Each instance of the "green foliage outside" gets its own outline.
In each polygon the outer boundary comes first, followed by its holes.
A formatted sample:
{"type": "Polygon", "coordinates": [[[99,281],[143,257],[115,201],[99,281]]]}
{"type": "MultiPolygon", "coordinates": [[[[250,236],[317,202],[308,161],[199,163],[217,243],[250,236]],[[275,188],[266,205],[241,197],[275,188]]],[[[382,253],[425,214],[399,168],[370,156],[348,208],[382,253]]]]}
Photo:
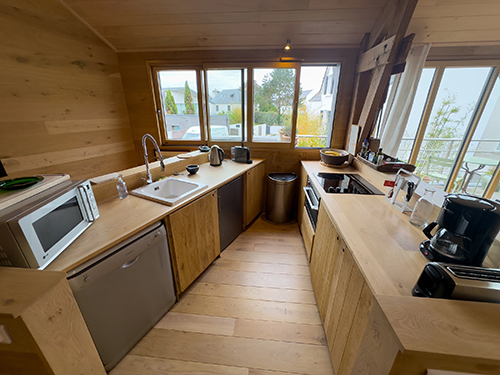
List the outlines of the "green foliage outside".
{"type": "MultiPolygon", "coordinates": [[[[440,104],[432,119],[427,125],[426,138],[438,138],[442,139],[461,138],[463,135],[467,125],[466,121],[470,118],[470,115],[474,108],[475,102],[470,103],[463,112],[461,107],[455,104],[457,99],[456,94],[449,92],[446,88],[446,96],[440,104]]],[[[432,169],[429,165],[429,160],[431,156],[450,159],[455,159],[457,153],[459,149],[461,142],[454,142],[436,139],[425,141],[422,148],[420,150],[418,159],[416,163],[417,170],[417,174],[421,175],[428,167],[432,169]]],[[[438,172],[442,174],[444,167],[436,166],[439,168],[438,172]]]]}
{"type": "Polygon", "coordinates": [[[165,99],[165,110],[167,114],[177,114],[178,112],[177,107],[175,103],[175,101],[170,89],[169,88],[166,92],[165,99]]]}
{"type": "Polygon", "coordinates": [[[254,123],[257,124],[270,124],[268,125],[276,124],[278,120],[277,116],[278,117],[276,112],[270,112],[256,111],[254,114],[254,123]]]}
{"type": "Polygon", "coordinates": [[[276,121],[275,123],[265,123],[271,125],[285,126],[290,124],[291,117],[287,112],[287,108],[292,108],[293,104],[295,81],[295,74],[293,69],[274,69],[270,74],[266,74],[263,80],[262,85],[254,84],[255,90],[255,102],[258,106],[258,111],[255,112],[273,112],[277,114],[276,121]]]}
{"type": "Polygon", "coordinates": [[[195,105],[194,107],[191,91],[189,87],[187,79],[185,83],[184,96],[184,100],[185,108],[184,114],[195,114],[195,105]]]}
{"type": "MultiPolygon", "coordinates": [[[[327,135],[327,127],[322,123],[321,116],[315,113],[312,113],[304,106],[299,109],[297,123],[297,134],[304,135],[310,135],[323,136],[327,135]]],[[[327,138],[312,137],[310,138],[303,138],[299,138],[297,146],[300,147],[326,147],[327,138]]]]}
{"type": "Polygon", "coordinates": [[[233,111],[228,112],[229,120],[229,124],[241,124],[242,122],[242,112],[241,108],[238,107],[232,110],[233,111]]]}

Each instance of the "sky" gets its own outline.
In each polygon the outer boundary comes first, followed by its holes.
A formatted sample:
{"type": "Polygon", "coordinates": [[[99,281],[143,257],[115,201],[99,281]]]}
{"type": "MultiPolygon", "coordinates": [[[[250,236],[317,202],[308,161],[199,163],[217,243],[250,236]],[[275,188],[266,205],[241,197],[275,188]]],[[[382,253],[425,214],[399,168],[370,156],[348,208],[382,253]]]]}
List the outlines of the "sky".
{"type": "MultiPolygon", "coordinates": [[[[460,111],[454,118],[461,117],[471,103],[475,104],[479,97],[488,76],[490,68],[483,67],[479,68],[447,68],[444,73],[429,122],[432,120],[443,99],[446,98],[447,93],[445,87],[451,93],[456,93],[456,100],[455,105],[461,107],[460,111]]],[[[434,73],[434,69],[426,68],[423,72],[421,77],[409,119],[405,136],[408,134],[415,136],[421,117],[430,87],[434,73]]],[[[486,125],[487,121],[482,121],[476,132],[475,138],[480,137],[486,125]]],[[[485,112],[482,118],[489,118],[492,108],[485,112]]],[[[469,114],[468,120],[471,118],[469,114]]]]}

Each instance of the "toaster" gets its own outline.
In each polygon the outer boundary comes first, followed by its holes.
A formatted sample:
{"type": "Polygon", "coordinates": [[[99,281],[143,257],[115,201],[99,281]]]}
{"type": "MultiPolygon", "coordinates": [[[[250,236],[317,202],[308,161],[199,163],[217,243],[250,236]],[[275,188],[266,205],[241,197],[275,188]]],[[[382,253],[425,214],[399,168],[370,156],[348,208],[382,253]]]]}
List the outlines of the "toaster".
{"type": "Polygon", "coordinates": [[[500,303],[500,269],[485,268],[442,263],[432,262],[426,265],[420,277],[412,291],[413,296],[437,298],[454,299],[500,303]]]}
{"type": "Polygon", "coordinates": [[[238,146],[236,146],[231,148],[232,160],[236,162],[243,163],[247,163],[249,164],[253,162],[250,158],[250,151],[248,147],[238,146]]]}

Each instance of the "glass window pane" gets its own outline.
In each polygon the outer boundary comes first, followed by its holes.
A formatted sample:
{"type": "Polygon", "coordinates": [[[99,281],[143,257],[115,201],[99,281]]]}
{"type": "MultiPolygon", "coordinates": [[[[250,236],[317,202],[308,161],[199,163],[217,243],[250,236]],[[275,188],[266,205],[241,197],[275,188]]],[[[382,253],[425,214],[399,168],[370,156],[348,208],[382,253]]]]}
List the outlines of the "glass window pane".
{"type": "Polygon", "coordinates": [[[440,188],[444,188],[446,185],[457,157],[460,146],[469,127],[471,117],[481,94],[490,68],[446,68],[430,116],[416,163],[417,168],[415,173],[423,177],[423,180],[440,188]]]}
{"type": "MultiPolygon", "coordinates": [[[[209,113],[210,135],[210,140],[231,141],[240,142],[242,139],[242,106],[241,83],[241,69],[211,69],[207,71],[208,109],[209,113]]],[[[246,70],[244,70],[245,76],[246,83],[246,70]]]]}
{"type": "MultiPolygon", "coordinates": [[[[497,121],[500,117],[500,81],[497,79],[493,90],[489,98],[467,151],[455,185],[463,192],[479,196],[483,195],[491,179],[500,158],[500,128],[497,121]]],[[[493,195],[493,199],[500,199],[500,186],[498,186],[493,195]]]]}
{"type": "Polygon", "coordinates": [[[292,113],[293,111],[293,102],[295,86],[295,69],[291,68],[278,68],[274,69],[254,69],[254,109],[253,142],[290,142],[292,113]]]}
{"type": "Polygon", "coordinates": [[[305,66],[301,67],[300,81],[300,92],[299,105],[297,117],[297,147],[327,147],[328,136],[331,132],[333,121],[333,116],[336,104],[338,84],[340,71],[340,66],[336,65],[329,66],[305,66]]]}
{"type": "Polygon", "coordinates": [[[407,162],[410,158],[411,153],[418,129],[431,86],[436,70],[435,68],[425,68],[422,72],[410,113],[404,134],[396,156],[399,159],[407,162]]]}
{"type": "Polygon", "coordinates": [[[165,131],[169,140],[201,140],[198,100],[197,87],[197,79],[195,70],[163,70],[158,73],[162,106],[164,117],[165,131]]]}

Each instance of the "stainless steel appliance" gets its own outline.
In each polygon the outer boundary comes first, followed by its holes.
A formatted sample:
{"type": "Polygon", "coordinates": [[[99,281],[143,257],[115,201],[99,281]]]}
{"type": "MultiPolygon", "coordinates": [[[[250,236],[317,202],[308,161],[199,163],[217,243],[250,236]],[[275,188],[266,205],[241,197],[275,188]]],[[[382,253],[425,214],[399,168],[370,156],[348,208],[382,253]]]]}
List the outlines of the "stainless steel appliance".
{"type": "Polygon", "coordinates": [[[113,368],[174,304],[176,300],[174,289],[172,272],[165,228],[162,223],[158,222],[118,245],[101,254],[71,271],[66,275],[106,370],[113,368]]]}
{"type": "Polygon", "coordinates": [[[232,160],[236,162],[251,164],[253,162],[250,158],[250,151],[248,147],[238,146],[236,146],[231,148],[232,160]]]}
{"type": "Polygon", "coordinates": [[[219,166],[221,165],[223,160],[224,160],[225,154],[223,150],[218,146],[217,145],[213,145],[210,150],[209,159],[210,165],[215,166],[219,166]]]}
{"type": "Polygon", "coordinates": [[[67,180],[0,211],[0,266],[8,266],[43,269],[63,251],[100,216],[92,189],[89,181],[75,181],[67,180]]]}
{"type": "Polygon", "coordinates": [[[412,292],[414,296],[424,297],[454,299],[493,302],[500,303],[500,269],[492,269],[432,262],[426,265],[421,275],[412,292]]]}
{"type": "Polygon", "coordinates": [[[236,239],[243,230],[243,179],[241,176],[217,189],[218,201],[219,222],[220,244],[220,250],[222,251],[236,239]]]}
{"type": "Polygon", "coordinates": [[[423,231],[429,239],[421,243],[420,250],[428,259],[439,262],[452,263],[476,266],[481,266],[484,259],[493,241],[500,230],[500,204],[491,200],[463,194],[451,194],[446,196],[443,206],[436,221],[429,224],[423,231]],[[434,236],[431,232],[437,227],[434,236]]]}
{"type": "Polygon", "coordinates": [[[318,219],[319,207],[321,199],[320,194],[316,191],[308,176],[307,178],[307,184],[303,188],[305,195],[305,203],[304,203],[306,210],[314,231],[316,230],[317,221],[318,219]]]}
{"type": "Polygon", "coordinates": [[[326,193],[343,194],[357,194],[380,195],[384,195],[383,193],[361,176],[357,174],[327,173],[315,173],[316,178],[320,183],[326,193]]]}

